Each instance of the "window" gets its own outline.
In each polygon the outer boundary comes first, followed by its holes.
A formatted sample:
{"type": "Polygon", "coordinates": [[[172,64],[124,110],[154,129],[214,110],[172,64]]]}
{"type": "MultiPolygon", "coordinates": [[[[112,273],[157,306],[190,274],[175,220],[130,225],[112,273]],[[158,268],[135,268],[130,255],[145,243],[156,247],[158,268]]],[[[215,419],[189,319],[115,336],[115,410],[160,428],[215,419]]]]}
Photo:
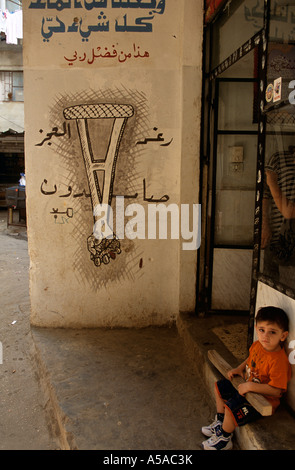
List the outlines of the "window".
{"type": "Polygon", "coordinates": [[[10,12],[14,12],[22,8],[22,0],[6,0],[6,2],[4,0],[4,5],[2,8],[6,9],[10,12]],[[6,6],[5,4],[6,3],[6,6]]]}
{"type": "Polygon", "coordinates": [[[294,84],[295,46],[292,33],[295,5],[279,4],[275,2],[270,17],[270,41],[268,45],[267,76],[267,84],[265,96],[266,137],[265,148],[265,171],[262,210],[261,261],[260,272],[274,285],[279,289],[291,289],[295,291],[295,143],[295,107],[293,98],[294,84]]]}
{"type": "Polygon", "coordinates": [[[1,71],[0,74],[0,101],[4,102],[13,101],[24,101],[23,92],[23,72],[6,72],[1,71]]]}

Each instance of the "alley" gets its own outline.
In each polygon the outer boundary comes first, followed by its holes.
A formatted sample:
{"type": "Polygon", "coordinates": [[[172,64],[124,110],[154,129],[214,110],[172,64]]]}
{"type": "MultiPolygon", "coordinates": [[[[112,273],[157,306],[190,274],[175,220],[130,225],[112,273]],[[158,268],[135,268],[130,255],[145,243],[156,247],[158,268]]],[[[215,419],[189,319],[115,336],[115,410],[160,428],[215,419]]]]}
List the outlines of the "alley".
{"type": "Polygon", "coordinates": [[[11,227],[7,230],[7,210],[2,208],[0,212],[0,253],[1,309],[0,338],[2,349],[2,363],[0,367],[1,387],[0,410],[0,450],[56,449],[57,446],[48,429],[45,413],[43,397],[39,387],[32,358],[32,340],[30,332],[29,315],[30,310],[28,277],[29,262],[25,229],[21,228],[11,227]]]}
{"type": "Polygon", "coordinates": [[[1,325],[0,336],[3,352],[3,362],[1,366],[1,415],[0,426],[1,438],[0,449],[46,449],[50,450],[62,448],[92,449],[156,449],[173,450],[177,449],[200,450],[203,437],[199,428],[212,419],[214,411],[207,393],[183,350],[183,346],[175,328],[147,328],[139,330],[71,330],[33,329],[33,337],[29,321],[30,304],[28,279],[29,269],[26,234],[22,229],[6,228],[6,211],[1,211],[0,255],[0,272],[2,288],[1,303],[1,325]],[[53,386],[55,401],[48,407],[48,397],[45,389],[46,385],[53,386]],[[36,360],[46,371],[46,376],[36,377],[36,360]],[[67,442],[56,440],[52,434],[52,424],[55,433],[65,433],[67,442]],[[48,408],[51,412],[50,424],[48,420],[48,408]]]}

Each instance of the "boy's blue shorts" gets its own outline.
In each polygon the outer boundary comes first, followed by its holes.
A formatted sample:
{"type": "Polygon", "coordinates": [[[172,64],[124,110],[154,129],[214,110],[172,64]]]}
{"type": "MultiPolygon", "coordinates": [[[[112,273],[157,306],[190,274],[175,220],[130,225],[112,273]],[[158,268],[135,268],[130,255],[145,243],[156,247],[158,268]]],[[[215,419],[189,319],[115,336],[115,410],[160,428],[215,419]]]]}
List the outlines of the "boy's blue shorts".
{"type": "Polygon", "coordinates": [[[220,397],[225,401],[225,405],[231,413],[237,426],[242,426],[261,417],[261,414],[246,400],[244,396],[240,395],[231,382],[227,379],[222,379],[217,381],[215,385],[217,388],[220,397]]]}

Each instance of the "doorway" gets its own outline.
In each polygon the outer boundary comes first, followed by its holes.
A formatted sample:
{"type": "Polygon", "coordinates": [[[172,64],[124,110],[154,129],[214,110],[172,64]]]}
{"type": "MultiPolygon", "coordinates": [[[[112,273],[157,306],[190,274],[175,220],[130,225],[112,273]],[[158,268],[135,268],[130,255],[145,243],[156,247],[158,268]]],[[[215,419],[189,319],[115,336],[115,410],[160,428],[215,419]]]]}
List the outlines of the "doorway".
{"type": "Polygon", "coordinates": [[[202,174],[203,192],[202,196],[203,224],[203,246],[200,252],[199,279],[199,298],[205,306],[206,311],[239,312],[249,312],[254,238],[254,221],[257,165],[258,127],[258,48],[253,48],[250,52],[211,81],[208,94],[208,116],[206,129],[207,149],[207,160],[203,161],[202,174]]]}

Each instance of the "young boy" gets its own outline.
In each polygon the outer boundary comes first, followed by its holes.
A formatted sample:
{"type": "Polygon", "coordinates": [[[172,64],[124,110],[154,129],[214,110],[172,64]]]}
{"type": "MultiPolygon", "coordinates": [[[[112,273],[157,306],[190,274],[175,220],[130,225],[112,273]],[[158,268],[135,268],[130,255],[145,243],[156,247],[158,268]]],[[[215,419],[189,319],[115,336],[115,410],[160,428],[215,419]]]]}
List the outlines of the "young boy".
{"type": "Polygon", "coordinates": [[[272,404],[272,412],[274,413],[280,402],[280,397],[287,388],[287,384],[291,377],[291,367],[284,349],[283,344],[288,335],[288,317],[282,309],[271,306],[260,308],[257,314],[255,324],[258,340],[251,345],[248,358],[236,368],[228,372],[229,379],[223,379],[215,383],[215,393],[217,413],[215,420],[211,425],[202,428],[202,433],[209,438],[201,444],[204,450],[228,450],[232,448],[232,434],[235,428],[246,424],[262,416],[243,396],[248,392],[253,392],[261,394],[272,404]],[[241,376],[247,381],[238,386],[238,392],[230,381],[236,374],[241,376]]]}

